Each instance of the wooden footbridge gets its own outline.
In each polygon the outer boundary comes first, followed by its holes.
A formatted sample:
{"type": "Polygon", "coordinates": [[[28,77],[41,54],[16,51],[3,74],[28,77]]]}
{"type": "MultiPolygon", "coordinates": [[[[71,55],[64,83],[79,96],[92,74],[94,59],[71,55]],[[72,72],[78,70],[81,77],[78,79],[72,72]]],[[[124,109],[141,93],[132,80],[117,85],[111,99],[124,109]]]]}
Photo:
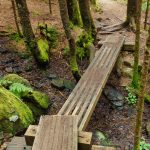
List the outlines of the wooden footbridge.
{"type": "Polygon", "coordinates": [[[99,99],[101,95],[102,91],[111,72],[114,66],[116,61],[125,41],[125,37],[121,35],[110,35],[106,40],[100,49],[97,51],[93,60],[72,92],[56,116],[42,116],[38,126],[30,126],[25,134],[26,141],[28,145],[33,146],[32,149],[35,150],[78,150],[76,149],[83,150],[113,150],[116,148],[98,146],[94,145],[92,147],[91,141],[92,137],[92,133],[88,132],[84,132],[99,99]]]}

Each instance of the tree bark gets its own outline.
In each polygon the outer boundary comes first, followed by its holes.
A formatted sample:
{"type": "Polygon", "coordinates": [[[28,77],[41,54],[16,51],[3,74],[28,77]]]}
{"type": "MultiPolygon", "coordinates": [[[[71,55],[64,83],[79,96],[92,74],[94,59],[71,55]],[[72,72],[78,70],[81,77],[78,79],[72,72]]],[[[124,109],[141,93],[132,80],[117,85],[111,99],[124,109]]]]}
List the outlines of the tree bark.
{"type": "Polygon", "coordinates": [[[138,79],[139,81],[139,74],[138,69],[139,61],[140,45],[140,35],[141,29],[140,31],[141,27],[141,12],[142,4],[142,0],[137,0],[137,6],[136,10],[137,8],[136,19],[136,31],[135,44],[134,59],[134,64],[133,73],[133,77],[132,84],[134,88],[138,88],[139,86],[138,79]]]}
{"type": "Polygon", "coordinates": [[[66,35],[67,38],[69,43],[70,51],[70,56],[69,60],[70,64],[70,69],[71,67],[72,73],[73,75],[77,82],[78,80],[79,82],[80,76],[80,75],[77,62],[76,57],[76,48],[75,41],[71,33],[71,30],[69,24],[69,17],[68,13],[67,4],[66,0],[59,0],[58,3],[59,1],[60,12],[62,21],[66,35]]]}
{"type": "Polygon", "coordinates": [[[52,6],[51,8],[52,3],[51,5],[51,0],[49,0],[49,10],[51,15],[52,13],[52,6]]]}
{"type": "Polygon", "coordinates": [[[19,35],[21,38],[22,35],[20,30],[18,21],[17,16],[16,10],[15,1],[13,0],[11,0],[13,10],[15,23],[16,24],[16,28],[19,35]]]}
{"type": "Polygon", "coordinates": [[[97,5],[97,0],[91,0],[91,4],[95,6],[97,5]]]}
{"type": "Polygon", "coordinates": [[[140,148],[141,133],[142,129],[142,122],[144,107],[144,96],[146,89],[146,87],[148,79],[148,71],[150,63],[150,26],[149,28],[149,38],[148,36],[147,41],[144,57],[144,61],[142,74],[141,85],[142,83],[141,87],[140,92],[138,99],[137,113],[136,122],[135,134],[134,139],[134,150],[139,150],[140,148]]]}
{"type": "Polygon", "coordinates": [[[78,0],[67,0],[67,5],[69,17],[70,21],[75,25],[82,26],[82,21],[80,12],[79,7],[78,0]]]}
{"type": "Polygon", "coordinates": [[[145,14],[145,18],[144,27],[145,31],[147,28],[147,21],[148,17],[149,7],[150,0],[147,0],[147,6],[145,14]]]}
{"type": "Polygon", "coordinates": [[[29,17],[29,13],[27,5],[26,0],[14,0],[16,1],[16,5],[18,10],[18,12],[20,19],[21,24],[24,38],[25,38],[26,47],[31,51],[35,59],[39,64],[40,65],[44,65],[48,64],[48,61],[43,60],[39,58],[40,54],[36,40],[33,31],[29,17]]]}
{"type": "Polygon", "coordinates": [[[136,23],[135,19],[136,15],[135,17],[136,13],[136,9],[137,11],[136,6],[136,0],[128,0],[127,9],[127,14],[126,23],[132,27],[133,28],[135,28],[135,23],[136,23]]]}
{"type": "Polygon", "coordinates": [[[91,13],[90,8],[90,0],[79,0],[79,5],[82,19],[83,23],[83,26],[85,30],[89,33],[95,38],[96,33],[96,29],[94,23],[91,13]]]}

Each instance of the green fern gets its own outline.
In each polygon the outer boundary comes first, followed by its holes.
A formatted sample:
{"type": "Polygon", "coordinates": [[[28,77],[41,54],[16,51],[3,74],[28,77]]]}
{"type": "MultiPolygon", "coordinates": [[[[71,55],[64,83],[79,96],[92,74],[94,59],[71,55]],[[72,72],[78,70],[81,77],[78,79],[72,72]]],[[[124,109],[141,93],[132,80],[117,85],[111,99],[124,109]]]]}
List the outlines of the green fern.
{"type": "Polygon", "coordinates": [[[145,142],[145,140],[142,140],[140,143],[140,150],[150,150],[150,144],[145,142]]]}
{"type": "Polygon", "coordinates": [[[13,83],[9,88],[10,91],[18,97],[20,98],[24,96],[25,95],[26,95],[30,92],[32,92],[32,88],[28,87],[23,84],[19,83],[13,83]]]}
{"type": "Polygon", "coordinates": [[[5,87],[9,87],[12,83],[13,82],[8,80],[2,79],[0,79],[0,85],[5,87]]]}

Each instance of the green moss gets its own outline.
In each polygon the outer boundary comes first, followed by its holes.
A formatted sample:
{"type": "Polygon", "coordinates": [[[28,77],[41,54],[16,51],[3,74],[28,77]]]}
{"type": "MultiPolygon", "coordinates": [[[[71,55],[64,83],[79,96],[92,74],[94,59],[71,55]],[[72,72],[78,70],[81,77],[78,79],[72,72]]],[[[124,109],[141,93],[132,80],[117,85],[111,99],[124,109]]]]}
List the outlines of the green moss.
{"type": "Polygon", "coordinates": [[[25,78],[18,76],[20,75],[14,74],[9,74],[3,77],[4,80],[11,81],[13,83],[19,83],[23,84],[27,86],[30,86],[30,84],[28,80],[24,79],[25,78]]]}
{"type": "Polygon", "coordinates": [[[39,39],[37,43],[38,43],[39,52],[39,56],[38,56],[40,61],[45,63],[49,62],[49,53],[48,55],[49,51],[49,46],[47,40],[41,39],[39,39]]]}
{"type": "Polygon", "coordinates": [[[144,97],[146,102],[150,103],[150,95],[146,93],[145,93],[144,97]]]}
{"type": "Polygon", "coordinates": [[[14,129],[18,130],[23,129],[27,127],[34,122],[32,111],[29,109],[27,105],[23,103],[20,99],[6,89],[2,87],[0,87],[0,122],[1,122],[0,126],[0,130],[4,131],[13,132],[14,129]],[[17,121],[16,122],[12,122],[8,119],[11,119],[9,118],[15,115],[17,115],[19,117],[17,121]]]}
{"type": "Polygon", "coordinates": [[[76,56],[72,56],[70,59],[70,66],[73,73],[78,72],[79,71],[76,59],[76,56]]]}
{"type": "Polygon", "coordinates": [[[38,103],[38,106],[43,108],[46,109],[47,109],[50,103],[49,97],[45,94],[38,91],[34,91],[30,93],[25,97],[27,98],[31,101],[36,103],[37,105],[38,103]]]}
{"type": "Polygon", "coordinates": [[[76,42],[77,48],[76,53],[78,58],[82,60],[83,58],[88,57],[89,57],[89,52],[90,54],[89,49],[89,48],[93,41],[93,38],[88,33],[84,32],[78,37],[78,38],[76,42]]]}
{"type": "Polygon", "coordinates": [[[28,102],[25,102],[26,105],[31,109],[35,119],[37,119],[37,117],[41,116],[44,112],[44,110],[36,106],[32,103],[28,102]]]}
{"type": "Polygon", "coordinates": [[[78,1],[76,0],[71,0],[72,3],[73,13],[72,19],[71,19],[74,25],[82,26],[83,25],[81,16],[79,8],[78,1]]]}
{"type": "Polygon", "coordinates": [[[47,24],[42,24],[41,22],[38,26],[39,30],[40,28],[40,33],[42,36],[43,37],[47,39],[49,46],[50,50],[52,48],[56,48],[58,43],[58,33],[55,27],[48,26],[47,24]]]}

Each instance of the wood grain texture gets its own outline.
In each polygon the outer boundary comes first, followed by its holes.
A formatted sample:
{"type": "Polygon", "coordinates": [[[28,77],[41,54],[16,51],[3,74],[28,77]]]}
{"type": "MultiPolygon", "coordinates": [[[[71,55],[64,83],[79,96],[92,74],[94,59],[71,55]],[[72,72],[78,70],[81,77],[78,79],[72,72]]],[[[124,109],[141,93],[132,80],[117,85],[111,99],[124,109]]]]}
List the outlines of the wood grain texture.
{"type": "Polygon", "coordinates": [[[92,150],[116,150],[116,148],[112,147],[110,147],[104,146],[92,145],[92,150]]]}
{"type": "Polygon", "coordinates": [[[78,115],[78,125],[79,131],[81,131],[85,129],[89,121],[97,103],[101,95],[102,91],[111,72],[114,66],[120,52],[123,46],[125,39],[125,37],[121,35],[112,35],[107,38],[105,42],[100,49],[96,54],[95,57],[91,63],[73,91],[68,98],[63,106],[58,113],[60,115],[78,115]]]}
{"type": "Polygon", "coordinates": [[[39,125],[37,129],[37,131],[33,145],[33,146],[32,150],[77,150],[78,140],[77,120],[77,116],[42,116],[40,119],[39,125]]]}

